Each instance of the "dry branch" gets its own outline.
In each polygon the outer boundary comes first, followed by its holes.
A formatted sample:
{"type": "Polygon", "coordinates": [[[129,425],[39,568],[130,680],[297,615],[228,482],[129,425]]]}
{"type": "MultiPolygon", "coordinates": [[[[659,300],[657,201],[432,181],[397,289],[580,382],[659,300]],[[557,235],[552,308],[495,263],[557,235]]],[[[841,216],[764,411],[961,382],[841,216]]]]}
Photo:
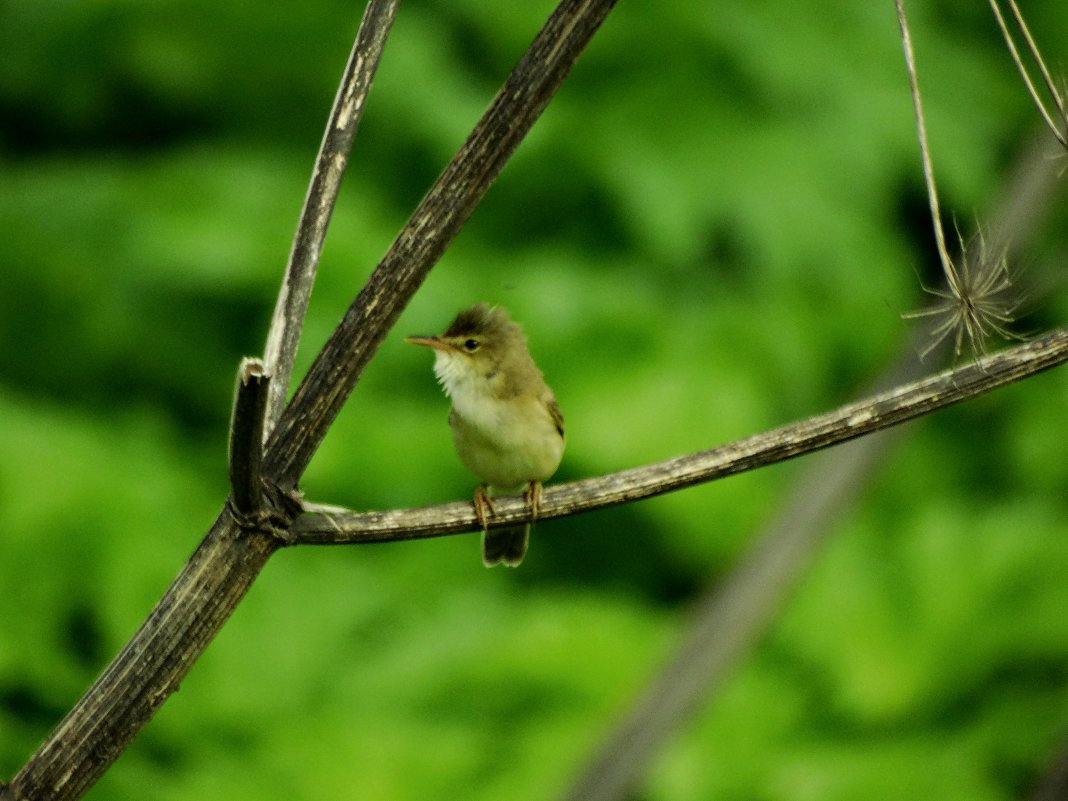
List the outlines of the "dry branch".
{"type": "Polygon", "coordinates": [[[322,247],[351,149],[377,67],[395,16],[399,0],[369,0],[359,28],[330,113],[308,187],[266,342],[264,359],[267,371],[273,378],[269,396],[264,435],[269,435],[283,410],[305,316],[316,274],[322,247]]]}
{"type": "MultiPolygon", "coordinates": [[[[1068,361],[1068,328],[1061,328],[1034,340],[971,363],[792,424],[717,447],[606,475],[548,487],[544,489],[539,512],[539,521],[645,498],[775,463],[906,422],[1068,361]]],[[[375,512],[318,511],[313,504],[304,507],[311,512],[301,516],[290,530],[286,544],[335,544],[379,542],[440,536],[474,530],[479,526],[471,502],[456,502],[428,507],[375,512]]],[[[494,498],[495,524],[506,525],[530,519],[529,510],[522,496],[494,498]]]]}
{"type": "Polygon", "coordinates": [[[208,534],[136,633],[7,786],[0,791],[2,801],[77,799],[92,786],[122,752],[158,707],[168,698],[232,612],[279,543],[274,537],[258,534],[244,535],[227,508],[218,518],[208,534]]]}
{"type": "Polygon", "coordinates": [[[1068,148],[1068,105],[1062,91],[1056,84],[1034,39],[1023,15],[1014,0],[1008,0],[1015,21],[1025,41],[1032,59],[1038,69],[1055,110],[1057,121],[1046,107],[1032,79],[996,0],[988,1],[1007,47],[1035,105],[1048,128],[1063,148],[1068,148]]]}

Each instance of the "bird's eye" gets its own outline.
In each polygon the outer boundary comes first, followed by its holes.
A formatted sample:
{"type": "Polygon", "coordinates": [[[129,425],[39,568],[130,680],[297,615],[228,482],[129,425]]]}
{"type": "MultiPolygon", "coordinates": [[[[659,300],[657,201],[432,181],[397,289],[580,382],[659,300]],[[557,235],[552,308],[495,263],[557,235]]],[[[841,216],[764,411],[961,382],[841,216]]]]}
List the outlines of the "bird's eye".
{"type": "Polygon", "coordinates": [[[473,338],[470,338],[464,341],[463,346],[467,352],[473,352],[478,349],[480,344],[478,340],[473,338]]]}

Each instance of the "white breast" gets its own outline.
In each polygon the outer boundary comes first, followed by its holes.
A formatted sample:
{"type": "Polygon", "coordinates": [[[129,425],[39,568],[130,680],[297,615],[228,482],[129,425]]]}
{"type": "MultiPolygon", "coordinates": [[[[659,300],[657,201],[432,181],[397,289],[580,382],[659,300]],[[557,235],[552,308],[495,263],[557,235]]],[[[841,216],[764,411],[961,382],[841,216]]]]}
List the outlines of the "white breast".
{"type": "Polygon", "coordinates": [[[517,492],[529,482],[546,480],[557,469],[562,456],[564,442],[548,409],[545,396],[533,395],[499,399],[489,391],[490,384],[483,377],[457,366],[454,355],[438,351],[434,369],[452,402],[450,420],[457,452],[464,464],[482,481],[501,492],[517,492]]]}

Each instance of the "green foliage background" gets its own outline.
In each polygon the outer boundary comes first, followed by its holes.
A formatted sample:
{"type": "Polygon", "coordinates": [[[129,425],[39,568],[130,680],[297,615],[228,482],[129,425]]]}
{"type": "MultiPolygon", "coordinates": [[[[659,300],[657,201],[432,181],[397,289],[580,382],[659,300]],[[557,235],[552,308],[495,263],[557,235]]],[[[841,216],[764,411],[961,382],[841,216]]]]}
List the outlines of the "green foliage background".
{"type": "MultiPolygon", "coordinates": [[[[402,334],[440,330],[460,306],[480,300],[502,303],[523,321],[570,425],[562,480],[601,473],[744,436],[854,399],[901,348],[911,331],[898,314],[922,305],[918,276],[933,282],[929,228],[892,3],[625,1],[615,10],[548,111],[386,341],[305,477],[308,497],[364,509],[426,504],[467,496],[474,485],[454,457],[427,355],[403,344],[402,334]]],[[[210,524],[226,492],[226,427],[239,356],[259,352],[322,126],[359,17],[350,3],[321,0],[290,6],[245,2],[11,0],[0,7],[0,653],[0,777],[9,778],[138,625],[210,524]]],[[[694,592],[731,570],[804,461],[622,508],[541,524],[521,571],[484,571],[474,536],[365,548],[289,550],[276,556],[182,687],[88,797],[94,799],[553,798],[672,648],[694,592]]],[[[1011,799],[1028,792],[1068,733],[1068,373],[1061,369],[912,425],[761,644],[665,750],[645,782],[645,799],[1011,799]]],[[[411,2],[403,4],[373,91],[323,257],[300,360],[306,365],[418,199],[459,143],[551,8],[551,3],[411,2]]],[[[1038,121],[983,5],[941,1],[910,8],[943,204],[964,224],[991,209],[1038,121]]],[[[1063,281],[1068,218],[1059,199],[1021,267],[1031,288],[1024,327],[1035,331],[1068,319],[1063,281]]],[[[1054,64],[1068,55],[1068,5],[1024,8],[1054,64]]]]}

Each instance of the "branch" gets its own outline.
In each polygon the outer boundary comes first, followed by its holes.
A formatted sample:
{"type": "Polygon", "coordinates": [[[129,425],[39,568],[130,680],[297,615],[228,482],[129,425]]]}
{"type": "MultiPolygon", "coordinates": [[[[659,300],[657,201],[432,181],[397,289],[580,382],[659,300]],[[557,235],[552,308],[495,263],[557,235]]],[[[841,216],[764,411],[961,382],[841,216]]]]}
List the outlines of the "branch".
{"type": "MultiPolygon", "coordinates": [[[[946,247],[914,57],[903,0],[895,0],[915,116],[924,174],[938,250],[947,286],[945,290],[927,289],[930,294],[940,297],[944,301],[925,309],[904,314],[905,318],[928,317],[943,318],[931,331],[932,341],[922,353],[922,358],[952,333],[955,353],[959,358],[966,337],[974,353],[986,353],[986,340],[995,334],[1005,339],[1024,339],[1010,330],[1020,301],[1013,288],[1006,250],[988,247],[982,229],[978,228],[971,253],[958,228],[960,255],[959,266],[950,259],[946,247]]],[[[998,246],[1005,242],[999,236],[998,246]]]]}
{"type": "Polygon", "coordinates": [[[268,435],[281,415],[289,385],[303,323],[315,278],[323,243],[367,97],[387,38],[392,26],[399,0],[369,0],[339,86],[315,163],[265,345],[265,360],[267,371],[274,379],[270,387],[264,435],[268,435]]]}
{"type": "MultiPolygon", "coordinates": [[[[801,421],[714,448],[606,475],[545,488],[541,501],[539,519],[563,516],[642,499],[779,462],[905,422],[1068,362],[1068,328],[1061,328],[1034,340],[971,363],[801,421]]],[[[289,531],[287,544],[342,544],[395,541],[455,534],[479,528],[472,504],[465,501],[420,508],[358,513],[305,504],[306,511],[289,531]]],[[[529,509],[522,496],[494,498],[494,525],[505,525],[530,520],[529,509]]]]}
{"type": "Polygon", "coordinates": [[[178,685],[241,599],[271,554],[285,542],[280,533],[290,526],[300,509],[298,503],[262,481],[263,429],[269,381],[260,359],[246,358],[241,362],[232,418],[229,452],[231,498],[205,538],[136,633],[8,785],[0,784],[0,799],[77,799],[93,785],[178,685]]]}
{"type": "Polygon", "coordinates": [[[325,345],[280,420],[268,452],[264,471],[283,488],[293,488],[363,371],[387,333],[425,277],[473,211],[522,139],[533,125],[616,0],[561,0],[463,145],[417,207],[325,345]]]}

